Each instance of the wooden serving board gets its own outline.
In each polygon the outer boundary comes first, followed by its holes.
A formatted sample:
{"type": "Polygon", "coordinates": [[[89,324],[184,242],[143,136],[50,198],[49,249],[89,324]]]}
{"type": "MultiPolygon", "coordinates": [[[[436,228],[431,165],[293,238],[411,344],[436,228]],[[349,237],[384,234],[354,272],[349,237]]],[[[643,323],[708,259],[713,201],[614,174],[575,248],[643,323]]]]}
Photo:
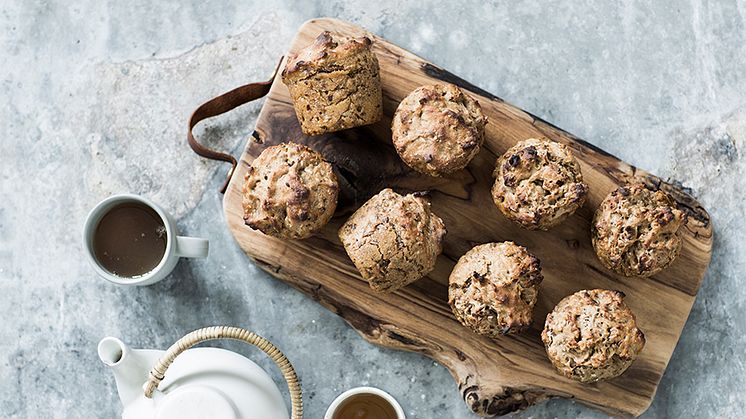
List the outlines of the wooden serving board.
{"type": "Polygon", "coordinates": [[[618,416],[640,415],[650,404],[682,330],[711,257],[712,229],[708,213],[686,192],[636,168],[428,62],[353,25],[334,19],[314,19],[304,24],[290,47],[293,52],[308,44],[324,29],[343,36],[370,36],[380,63],[384,102],[384,119],[375,125],[317,137],[302,135],[286,87],[277,76],[259,117],[255,131],[244,152],[224,198],[224,211],[229,228],[244,251],[269,273],[299,289],[339,315],[370,342],[387,347],[422,353],[449,368],[468,407],[479,415],[502,415],[553,397],[571,398],[618,416]],[[372,291],[354,268],[337,237],[337,230],[353,210],[385,186],[401,191],[430,191],[433,211],[444,220],[448,230],[443,251],[432,274],[391,295],[382,296],[372,291]],[[268,237],[245,226],[242,219],[241,192],[244,175],[251,162],[265,147],[283,142],[301,142],[321,152],[336,168],[341,184],[340,200],[336,216],[318,236],[302,241],[285,241],[268,237]],[[648,341],[639,358],[624,375],[610,381],[584,385],[557,375],[547,358],[539,335],[547,314],[560,299],[578,290],[594,288],[622,290],[648,341]],[[448,275],[458,258],[476,244],[510,239],[529,248],[541,261],[544,275],[532,328],[526,333],[493,340],[476,335],[458,323],[447,302],[448,275]],[[650,279],[624,278],[607,271],[596,258],[590,241],[590,223],[594,210],[609,192],[633,178],[669,192],[690,215],[680,256],[670,268],[650,279]],[[401,99],[418,86],[439,81],[451,82],[469,91],[479,101],[488,119],[484,148],[466,169],[444,180],[420,175],[408,169],[396,155],[390,140],[390,119],[401,99]],[[584,178],[591,188],[587,202],[574,216],[550,232],[526,231],[504,218],[490,200],[491,175],[497,157],[521,139],[546,137],[569,145],[580,162],[584,178]]]}

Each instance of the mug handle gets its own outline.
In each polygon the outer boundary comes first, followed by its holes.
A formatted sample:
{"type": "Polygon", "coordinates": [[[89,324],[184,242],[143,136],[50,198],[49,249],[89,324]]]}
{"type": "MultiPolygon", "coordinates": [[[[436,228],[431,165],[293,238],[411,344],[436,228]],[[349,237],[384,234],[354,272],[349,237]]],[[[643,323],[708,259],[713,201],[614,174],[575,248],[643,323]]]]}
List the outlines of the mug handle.
{"type": "Polygon", "coordinates": [[[209,250],[209,241],[203,238],[199,238],[182,236],[177,236],[175,243],[175,252],[177,256],[191,258],[204,258],[208,256],[209,250]]]}

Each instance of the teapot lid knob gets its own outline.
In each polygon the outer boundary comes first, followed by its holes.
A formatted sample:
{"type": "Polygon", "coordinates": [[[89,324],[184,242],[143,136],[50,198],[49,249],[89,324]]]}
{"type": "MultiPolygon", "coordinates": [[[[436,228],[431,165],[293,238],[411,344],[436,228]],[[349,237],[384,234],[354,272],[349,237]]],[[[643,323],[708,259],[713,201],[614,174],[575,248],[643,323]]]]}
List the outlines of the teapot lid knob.
{"type": "Polygon", "coordinates": [[[233,403],[226,396],[216,389],[207,386],[199,385],[188,385],[176,389],[167,393],[160,401],[154,419],[200,419],[208,417],[218,419],[239,419],[233,403]]]}

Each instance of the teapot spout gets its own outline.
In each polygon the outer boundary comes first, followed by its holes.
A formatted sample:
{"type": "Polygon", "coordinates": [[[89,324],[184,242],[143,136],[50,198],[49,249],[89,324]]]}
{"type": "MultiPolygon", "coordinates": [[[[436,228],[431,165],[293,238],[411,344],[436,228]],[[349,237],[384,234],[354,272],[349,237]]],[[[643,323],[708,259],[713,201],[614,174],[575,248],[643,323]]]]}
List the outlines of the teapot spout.
{"type": "Polygon", "coordinates": [[[147,380],[150,369],[159,356],[162,351],[138,350],[134,350],[117,338],[107,337],[100,341],[98,348],[98,354],[100,359],[106,366],[110,367],[115,377],[118,392],[121,402],[125,407],[133,401],[143,394],[143,385],[147,380]]]}

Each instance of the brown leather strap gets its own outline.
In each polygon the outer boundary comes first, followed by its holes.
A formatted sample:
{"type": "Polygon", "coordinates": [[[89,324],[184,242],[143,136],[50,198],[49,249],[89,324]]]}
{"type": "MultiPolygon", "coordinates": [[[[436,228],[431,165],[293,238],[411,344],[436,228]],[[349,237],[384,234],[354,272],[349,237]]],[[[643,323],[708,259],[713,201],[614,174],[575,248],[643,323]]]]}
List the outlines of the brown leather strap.
{"type": "Polygon", "coordinates": [[[223,185],[219,191],[224,194],[237,165],[237,161],[232,155],[216,151],[206,147],[199,143],[195,138],[192,131],[195,126],[203,120],[212,117],[225,113],[251,101],[255,100],[264,96],[268,93],[282,61],[282,56],[271,78],[264,82],[251,83],[241,86],[214,98],[200,105],[192,114],[189,119],[189,127],[187,137],[189,145],[196,154],[209,159],[229,162],[232,166],[223,185]]]}

